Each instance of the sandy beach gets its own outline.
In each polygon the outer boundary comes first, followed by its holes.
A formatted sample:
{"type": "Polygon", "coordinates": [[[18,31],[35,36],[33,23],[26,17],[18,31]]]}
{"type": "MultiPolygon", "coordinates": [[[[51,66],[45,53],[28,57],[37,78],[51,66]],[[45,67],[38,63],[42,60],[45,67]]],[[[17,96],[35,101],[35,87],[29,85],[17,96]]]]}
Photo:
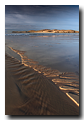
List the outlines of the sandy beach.
{"type": "Polygon", "coordinates": [[[79,109],[80,111],[80,103],[79,99],[80,89],[79,85],[80,81],[79,76],[79,67],[80,69],[79,62],[79,5],[5,5],[5,115],[32,115],[36,115],[40,116],[44,115],[69,116],[79,116],[80,114],[79,109]]]}
{"type": "Polygon", "coordinates": [[[5,80],[5,114],[8,115],[79,115],[79,107],[65,94],[53,83],[51,79],[45,76],[41,73],[39,73],[31,68],[27,66],[26,66],[16,59],[11,57],[10,56],[6,54],[5,59],[5,80]]]}

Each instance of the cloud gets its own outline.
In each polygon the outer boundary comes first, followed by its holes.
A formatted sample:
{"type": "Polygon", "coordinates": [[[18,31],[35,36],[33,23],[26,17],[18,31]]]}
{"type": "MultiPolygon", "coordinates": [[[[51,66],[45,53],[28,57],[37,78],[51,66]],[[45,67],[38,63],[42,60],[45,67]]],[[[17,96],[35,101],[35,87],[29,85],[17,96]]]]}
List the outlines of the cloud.
{"type": "MultiPolygon", "coordinates": [[[[15,28],[14,24],[15,24],[17,28],[17,25],[19,25],[18,27],[22,26],[22,25],[26,27],[26,25],[30,25],[31,27],[31,25],[39,27],[39,30],[43,25],[43,27],[46,26],[44,27],[49,28],[51,29],[53,25],[54,27],[59,25],[59,29],[61,27],[60,25],[64,26],[65,27],[64,25],[66,24],[68,26],[71,28],[72,27],[72,28],[77,25],[78,26],[79,26],[78,22],[79,18],[79,7],[77,6],[70,6],[70,5],[68,6],[64,5],[66,6],[59,5],[55,6],[57,5],[6,5],[5,8],[5,20],[6,28],[8,28],[8,26],[13,28],[13,27],[15,28]],[[70,26],[70,24],[73,25],[73,26],[70,27],[70,26]]],[[[32,26],[31,28],[33,28],[32,26]]]]}
{"type": "Polygon", "coordinates": [[[33,23],[34,21],[30,16],[18,14],[8,14],[6,15],[5,16],[5,22],[8,23],[19,23],[17,24],[25,23],[23,24],[28,23],[33,23]]]}
{"type": "Polygon", "coordinates": [[[28,25],[18,24],[5,24],[5,29],[14,29],[23,30],[27,30],[38,29],[38,27],[34,25],[26,24],[28,25]]]}
{"type": "Polygon", "coordinates": [[[44,15],[48,14],[49,15],[55,13],[59,13],[65,11],[63,12],[73,11],[74,11],[74,12],[78,10],[78,6],[70,5],[6,5],[5,8],[5,13],[8,14],[18,14],[31,15],[31,16],[34,15],[32,16],[40,15],[44,15]]]}

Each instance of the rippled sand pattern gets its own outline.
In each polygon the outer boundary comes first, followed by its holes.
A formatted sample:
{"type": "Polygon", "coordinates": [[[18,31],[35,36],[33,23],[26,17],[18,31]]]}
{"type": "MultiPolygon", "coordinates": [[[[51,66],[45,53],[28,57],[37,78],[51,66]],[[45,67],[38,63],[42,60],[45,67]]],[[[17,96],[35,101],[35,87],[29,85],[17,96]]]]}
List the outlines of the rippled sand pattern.
{"type": "Polygon", "coordinates": [[[79,115],[79,109],[75,104],[74,102],[73,102],[64,94],[54,85],[52,81],[50,82],[48,78],[42,74],[37,71],[36,71],[31,68],[27,66],[26,66],[21,62],[14,58],[9,56],[6,53],[5,59],[6,57],[5,63],[6,61],[6,79],[5,98],[5,107],[6,105],[5,114],[8,115],[79,115]]]}
{"type": "MultiPolygon", "coordinates": [[[[67,96],[71,99],[73,98],[77,106],[79,106],[79,75],[78,77],[75,73],[71,72],[61,72],[57,70],[53,70],[50,68],[44,67],[46,66],[38,65],[38,62],[37,61],[33,61],[33,60],[28,58],[28,57],[23,54],[26,52],[22,51],[16,50],[10,47],[9,48],[21,56],[22,64],[29,67],[30,69],[31,67],[34,71],[38,71],[37,72],[42,74],[48,78],[52,79],[52,80],[59,88],[61,90],[65,93],[66,93],[67,96]],[[67,95],[68,94],[70,95],[67,95]]],[[[23,69],[23,73],[26,74],[26,70],[23,69]]],[[[17,75],[21,74],[19,72],[18,71],[17,75]]],[[[25,78],[26,79],[29,77],[27,76],[25,76],[25,78]]],[[[25,79],[23,78],[24,77],[20,78],[20,80],[23,79],[25,79]]],[[[26,81],[23,83],[26,84],[26,81]]],[[[35,84],[34,82],[33,84],[35,84]]]]}

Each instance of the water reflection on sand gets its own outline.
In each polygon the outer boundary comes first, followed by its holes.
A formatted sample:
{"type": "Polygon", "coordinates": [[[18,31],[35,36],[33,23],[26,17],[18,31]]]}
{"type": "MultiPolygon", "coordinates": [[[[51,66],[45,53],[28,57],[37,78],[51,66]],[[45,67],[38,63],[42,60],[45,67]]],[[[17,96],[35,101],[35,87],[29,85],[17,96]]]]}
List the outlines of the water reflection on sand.
{"type": "Polygon", "coordinates": [[[31,68],[32,68],[39,73],[41,73],[48,78],[50,78],[59,88],[61,90],[65,93],[69,93],[66,95],[69,95],[76,99],[77,103],[79,103],[79,65],[79,35],[77,34],[69,34],[65,35],[61,34],[60,35],[56,34],[58,35],[49,35],[25,36],[6,36],[6,44],[11,47],[9,48],[21,56],[22,64],[31,68]]]}
{"type": "Polygon", "coordinates": [[[34,61],[35,60],[30,59],[26,56],[24,54],[25,52],[24,51],[20,51],[12,48],[13,47],[9,47],[9,48],[21,56],[22,64],[24,64],[24,65],[29,67],[33,69],[39,73],[41,73],[45,76],[51,79],[59,88],[61,90],[65,93],[66,93],[66,95],[72,99],[77,105],[78,107],[79,105],[79,76],[72,72],[60,72],[60,71],[45,67],[46,66],[38,65],[38,62],[34,61]]]}
{"type": "Polygon", "coordinates": [[[25,54],[27,56],[31,59],[35,60],[39,62],[39,64],[44,65],[48,67],[50,67],[54,69],[57,69],[63,72],[72,72],[79,73],[79,35],[78,33],[74,34],[70,33],[69,34],[65,34],[61,33],[63,34],[43,34],[33,35],[31,34],[27,36],[23,35],[18,36],[6,36],[6,44],[7,44],[12,47],[16,49],[26,51],[25,54]]]}

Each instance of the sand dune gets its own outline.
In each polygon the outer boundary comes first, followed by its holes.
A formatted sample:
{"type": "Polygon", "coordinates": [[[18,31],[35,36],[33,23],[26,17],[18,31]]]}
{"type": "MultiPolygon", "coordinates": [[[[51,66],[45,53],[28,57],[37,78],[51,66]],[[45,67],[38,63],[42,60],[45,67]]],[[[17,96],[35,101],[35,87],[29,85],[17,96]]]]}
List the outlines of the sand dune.
{"type": "MultiPolygon", "coordinates": [[[[38,73],[38,70],[36,71],[28,66],[25,66],[24,62],[21,62],[16,59],[11,57],[6,54],[5,59],[6,64],[5,65],[6,68],[4,69],[6,70],[5,75],[5,114],[8,115],[79,115],[79,107],[62,92],[54,83],[50,77],[49,78],[43,75],[43,73],[38,73]]],[[[42,71],[42,69],[44,69],[45,68],[40,66],[42,71]]],[[[35,62],[34,64],[36,64],[35,62]]],[[[47,68],[46,70],[48,70],[47,68]]]]}
{"type": "Polygon", "coordinates": [[[48,29],[45,29],[41,30],[35,30],[23,31],[12,31],[12,33],[79,33],[79,31],[71,30],[60,30],[54,29],[52,30],[48,29]]]}

